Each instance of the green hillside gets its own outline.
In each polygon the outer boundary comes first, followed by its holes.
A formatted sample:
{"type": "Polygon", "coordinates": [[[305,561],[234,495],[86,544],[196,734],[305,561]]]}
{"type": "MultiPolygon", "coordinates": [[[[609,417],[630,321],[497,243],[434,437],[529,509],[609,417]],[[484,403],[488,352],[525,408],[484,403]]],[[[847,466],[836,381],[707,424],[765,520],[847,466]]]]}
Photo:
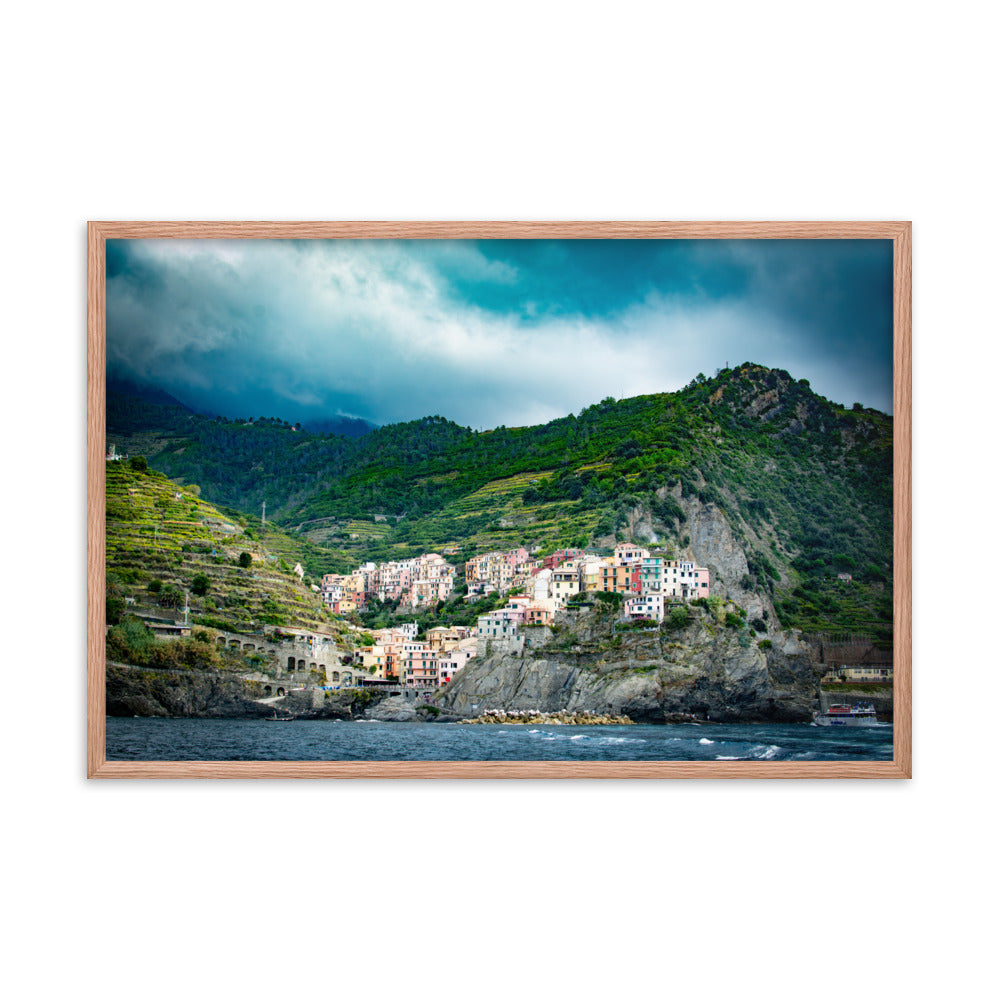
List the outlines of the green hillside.
{"type": "Polygon", "coordinates": [[[474,432],[437,417],[382,428],[357,440],[295,432],[273,421],[236,425],[188,415],[172,426],[122,426],[121,450],[140,433],[158,444],[150,462],[173,478],[201,486],[205,496],[259,517],[260,503],[294,537],[311,544],[303,562],[309,572],[343,571],[365,559],[382,560],[432,550],[457,549],[456,561],[477,550],[518,545],[608,547],[627,537],[637,517],[653,524],[667,551],[687,546],[683,501],[712,505],[722,512],[746,553],[750,571],[742,586],[768,593],[783,625],[819,632],[853,632],[891,641],[892,573],[892,418],[876,411],[831,403],[785,372],[746,363],[708,378],[700,375],[681,391],[619,400],[607,399],[543,426],[474,432]],[[853,575],[849,585],[836,579],[839,572],[853,575]]]}
{"type": "Polygon", "coordinates": [[[267,625],[300,627],[328,631],[340,628],[312,590],[291,570],[301,554],[302,542],[275,528],[255,529],[237,512],[219,509],[201,498],[195,490],[181,488],[161,473],[143,467],[142,459],[106,463],[106,548],[108,621],[113,624],[127,612],[135,611],[179,619],[187,601],[192,622],[245,631],[267,625]]]}

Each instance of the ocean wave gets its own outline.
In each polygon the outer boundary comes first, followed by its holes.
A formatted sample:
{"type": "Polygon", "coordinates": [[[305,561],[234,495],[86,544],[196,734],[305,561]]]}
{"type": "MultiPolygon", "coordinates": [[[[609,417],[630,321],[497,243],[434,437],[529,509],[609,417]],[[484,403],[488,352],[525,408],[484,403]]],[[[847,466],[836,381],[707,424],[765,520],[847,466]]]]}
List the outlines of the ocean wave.
{"type": "Polygon", "coordinates": [[[572,734],[564,732],[559,733],[535,730],[531,730],[527,733],[543,741],[567,741],[586,740],[593,745],[608,744],[641,743],[647,742],[645,738],[605,736],[594,734],[572,734]]]}
{"type": "Polygon", "coordinates": [[[705,738],[701,738],[698,742],[702,745],[711,745],[715,743],[715,741],[705,738]]]}
{"type": "Polygon", "coordinates": [[[745,759],[737,756],[716,755],[715,760],[722,761],[731,761],[745,759]]]}

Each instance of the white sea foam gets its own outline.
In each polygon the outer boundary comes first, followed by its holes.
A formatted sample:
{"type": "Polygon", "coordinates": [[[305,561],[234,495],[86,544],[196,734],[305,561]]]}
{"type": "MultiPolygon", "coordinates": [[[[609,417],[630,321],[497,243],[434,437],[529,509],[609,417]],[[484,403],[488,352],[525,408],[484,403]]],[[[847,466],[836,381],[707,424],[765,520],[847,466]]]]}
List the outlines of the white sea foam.
{"type": "Polygon", "coordinates": [[[701,738],[698,742],[702,745],[712,745],[715,741],[705,738],[701,738]]]}
{"type": "Polygon", "coordinates": [[[721,761],[730,761],[744,759],[737,756],[733,756],[717,755],[714,759],[721,761]]]}

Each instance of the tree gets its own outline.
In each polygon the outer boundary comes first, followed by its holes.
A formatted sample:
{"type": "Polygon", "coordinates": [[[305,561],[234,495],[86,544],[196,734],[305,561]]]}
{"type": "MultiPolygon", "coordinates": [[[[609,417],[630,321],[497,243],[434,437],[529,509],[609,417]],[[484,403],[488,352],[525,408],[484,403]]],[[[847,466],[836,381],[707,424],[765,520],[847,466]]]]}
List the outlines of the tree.
{"type": "Polygon", "coordinates": [[[129,463],[132,470],[140,473],[148,471],[148,464],[146,459],[143,455],[132,456],[129,463]]]}
{"type": "Polygon", "coordinates": [[[682,607],[673,608],[664,622],[664,627],[670,631],[674,631],[682,629],[686,627],[689,621],[687,611],[682,607]]]}
{"type": "Polygon", "coordinates": [[[192,580],[191,589],[194,594],[198,596],[204,596],[208,591],[210,583],[209,578],[203,574],[196,574],[192,580]]]}
{"type": "Polygon", "coordinates": [[[248,552],[245,551],[240,554],[238,561],[240,568],[249,568],[252,563],[252,555],[248,552]]]}

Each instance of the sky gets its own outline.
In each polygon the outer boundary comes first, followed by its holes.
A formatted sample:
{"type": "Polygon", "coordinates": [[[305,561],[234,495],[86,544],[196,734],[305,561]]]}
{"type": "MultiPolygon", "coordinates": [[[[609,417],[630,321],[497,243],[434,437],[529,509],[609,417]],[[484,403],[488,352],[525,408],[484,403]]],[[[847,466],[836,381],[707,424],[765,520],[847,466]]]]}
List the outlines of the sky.
{"type": "Polygon", "coordinates": [[[231,417],[279,417],[295,423],[346,415],[383,425],[437,414],[474,429],[537,424],[604,400],[680,389],[695,377],[748,361],[786,370],[835,402],[892,410],[892,241],[848,240],[513,240],[509,241],[395,240],[108,240],[107,245],[107,362],[109,375],[160,388],[196,410],[231,417]]]}

